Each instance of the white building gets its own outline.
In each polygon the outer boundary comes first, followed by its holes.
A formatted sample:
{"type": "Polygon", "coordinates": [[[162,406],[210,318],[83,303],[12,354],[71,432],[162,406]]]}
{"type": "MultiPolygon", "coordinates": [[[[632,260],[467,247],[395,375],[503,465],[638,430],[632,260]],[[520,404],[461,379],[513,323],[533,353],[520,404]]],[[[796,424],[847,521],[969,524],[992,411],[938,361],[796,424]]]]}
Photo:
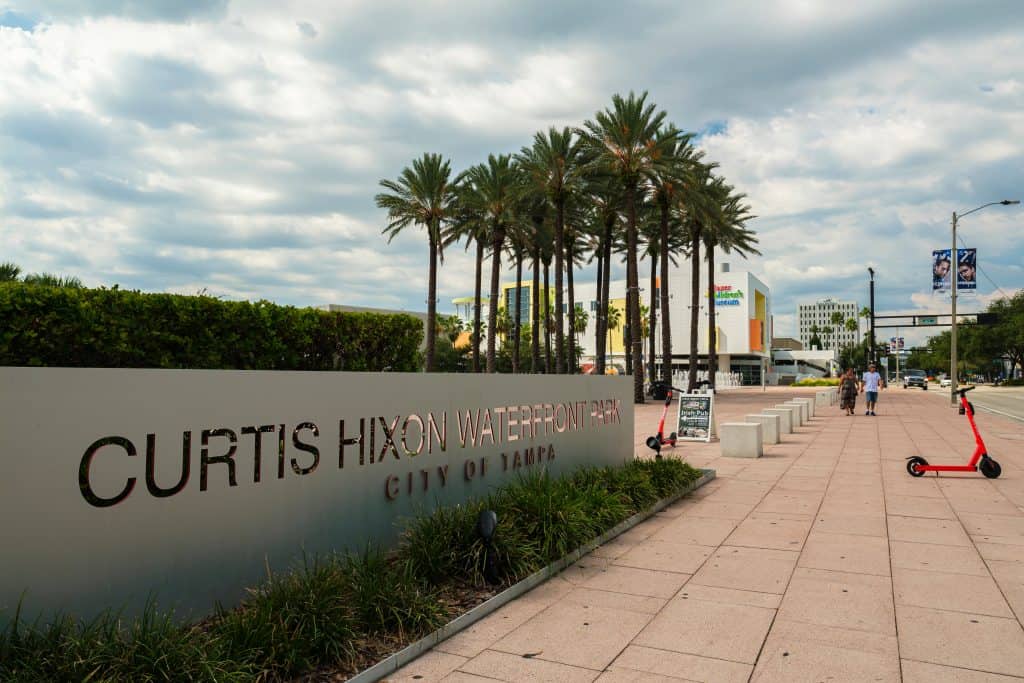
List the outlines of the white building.
{"type": "MultiPolygon", "coordinates": [[[[730,263],[720,263],[716,279],[715,304],[719,371],[739,373],[744,384],[760,384],[762,369],[770,363],[771,313],[769,288],[751,272],[730,270],[730,263]]],[[[672,363],[674,370],[688,370],[690,349],[691,273],[688,261],[684,261],[670,271],[668,284],[671,314],[672,363]]],[[[592,360],[596,349],[597,296],[595,282],[582,282],[576,279],[575,302],[586,311],[589,317],[586,331],[579,336],[583,363],[592,360]]],[[[617,328],[609,330],[609,359],[617,363],[624,361],[623,333],[626,284],[624,279],[610,282],[610,305],[619,310],[622,321],[617,328]]],[[[707,274],[701,270],[701,295],[698,313],[698,368],[706,371],[709,342],[707,274]]],[[[655,351],[660,365],[662,352],[661,318],[659,305],[655,335],[655,351]]],[[[650,279],[641,275],[641,304],[650,306],[650,279]]],[[[649,341],[644,341],[644,355],[646,359],[649,341]]]]}
{"type": "Polygon", "coordinates": [[[798,337],[805,350],[811,350],[810,340],[812,336],[811,328],[817,325],[819,338],[824,349],[839,349],[860,343],[859,307],[857,303],[852,301],[839,301],[830,297],[811,304],[799,304],[797,309],[798,337]],[[845,320],[852,319],[858,322],[857,327],[854,331],[848,331],[845,326],[845,320]],[[833,315],[838,312],[843,316],[844,323],[837,326],[832,321],[833,315]],[[827,327],[833,328],[832,334],[826,335],[823,330],[827,327]]]}

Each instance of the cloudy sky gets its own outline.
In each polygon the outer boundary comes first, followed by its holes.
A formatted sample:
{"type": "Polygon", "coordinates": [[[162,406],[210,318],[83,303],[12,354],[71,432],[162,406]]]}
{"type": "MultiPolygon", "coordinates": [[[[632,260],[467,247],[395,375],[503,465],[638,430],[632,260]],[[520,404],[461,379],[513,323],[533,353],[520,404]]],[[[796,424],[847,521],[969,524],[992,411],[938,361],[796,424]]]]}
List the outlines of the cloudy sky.
{"type": "MultiPolygon", "coordinates": [[[[329,302],[423,310],[426,296],[426,247],[422,234],[410,233],[388,246],[380,235],[384,217],[372,202],[379,178],[394,177],[413,158],[429,150],[449,156],[458,171],[494,153],[517,151],[539,128],[580,124],[619,92],[646,90],[682,129],[700,133],[699,143],[729,181],[748,194],[764,254],[748,265],[773,288],[776,334],[794,333],[795,304],[828,295],[867,302],[867,264],[878,271],[878,310],[941,310],[949,303],[929,295],[929,251],[948,246],[950,213],[1002,198],[1024,198],[1024,7],[1019,0],[863,0],[853,3],[801,0],[606,3],[573,1],[461,2],[152,0],[0,0],[0,260],[14,260],[26,271],[76,275],[89,285],[217,295],[303,305],[329,302]]],[[[959,229],[983,267],[978,306],[992,294],[1024,287],[1024,209],[994,207],[965,218],[959,229]]],[[[460,250],[450,253],[438,282],[441,307],[472,290],[472,263],[460,250]]]]}

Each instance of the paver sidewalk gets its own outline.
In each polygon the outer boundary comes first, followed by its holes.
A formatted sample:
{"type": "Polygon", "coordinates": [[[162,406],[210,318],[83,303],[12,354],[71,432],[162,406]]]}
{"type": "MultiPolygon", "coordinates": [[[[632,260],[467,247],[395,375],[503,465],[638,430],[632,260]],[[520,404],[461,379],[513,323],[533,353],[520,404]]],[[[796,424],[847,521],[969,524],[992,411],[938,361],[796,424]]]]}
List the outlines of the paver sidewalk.
{"type": "MultiPolygon", "coordinates": [[[[905,457],[921,454],[931,462],[966,462],[974,446],[965,417],[921,391],[893,388],[881,394],[878,417],[843,415],[838,408],[819,408],[817,416],[755,461],[721,458],[717,443],[681,445],[674,453],[695,465],[716,468],[718,479],[587,556],[566,571],[445,642],[386,680],[393,681],[825,681],[1014,681],[1024,676],[1024,424],[980,412],[976,419],[991,454],[1002,463],[1003,477],[988,481],[979,474],[912,478],[905,472],[905,457]]],[[[772,388],[721,392],[715,404],[719,422],[726,422],[813,390],[772,388]]],[[[661,405],[637,407],[637,455],[650,457],[642,440],[655,431],[661,405]]]]}

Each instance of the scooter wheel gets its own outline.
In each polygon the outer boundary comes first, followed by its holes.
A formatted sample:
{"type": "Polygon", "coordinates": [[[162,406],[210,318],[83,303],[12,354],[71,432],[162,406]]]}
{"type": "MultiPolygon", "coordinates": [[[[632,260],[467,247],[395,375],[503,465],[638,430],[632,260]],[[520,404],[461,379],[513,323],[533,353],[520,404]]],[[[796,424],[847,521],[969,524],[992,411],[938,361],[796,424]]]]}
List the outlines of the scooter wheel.
{"type": "Polygon", "coordinates": [[[998,462],[985,455],[979,464],[979,469],[986,478],[994,479],[999,477],[1001,473],[1001,467],[998,462]]]}
{"type": "Polygon", "coordinates": [[[920,456],[916,456],[908,459],[906,468],[909,474],[914,477],[922,477],[926,472],[922,469],[918,469],[922,466],[927,466],[928,464],[926,460],[920,456]]]}

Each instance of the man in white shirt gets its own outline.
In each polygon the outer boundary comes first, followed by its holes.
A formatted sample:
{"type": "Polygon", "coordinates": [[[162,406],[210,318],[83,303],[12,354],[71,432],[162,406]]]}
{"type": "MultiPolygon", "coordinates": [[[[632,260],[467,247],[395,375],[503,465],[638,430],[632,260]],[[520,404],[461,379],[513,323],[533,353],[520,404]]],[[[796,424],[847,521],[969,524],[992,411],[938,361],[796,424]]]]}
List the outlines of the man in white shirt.
{"type": "Polygon", "coordinates": [[[871,363],[867,372],[863,374],[861,386],[861,392],[866,393],[866,397],[867,409],[865,415],[876,416],[875,408],[880,387],[884,388],[884,383],[879,373],[877,373],[875,364],[871,363]]]}

